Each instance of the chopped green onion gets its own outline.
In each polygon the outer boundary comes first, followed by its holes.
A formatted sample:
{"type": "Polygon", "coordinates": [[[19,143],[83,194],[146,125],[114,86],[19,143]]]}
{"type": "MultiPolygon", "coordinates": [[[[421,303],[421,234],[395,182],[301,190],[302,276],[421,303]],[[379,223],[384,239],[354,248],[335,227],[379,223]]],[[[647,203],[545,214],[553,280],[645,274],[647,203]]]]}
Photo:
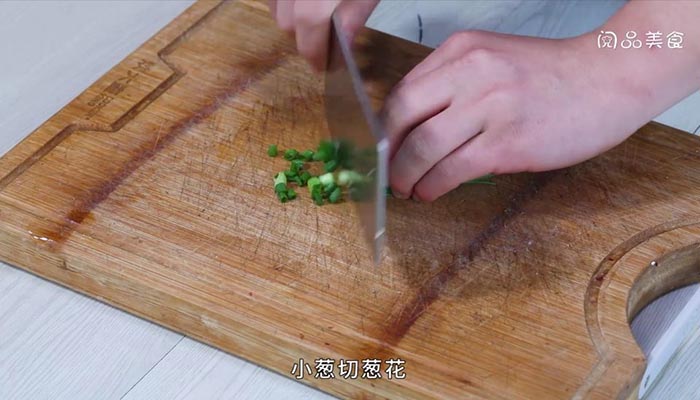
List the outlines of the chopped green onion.
{"type": "Polygon", "coordinates": [[[300,154],[302,155],[301,156],[304,161],[308,161],[307,162],[312,160],[315,153],[311,150],[306,150],[300,154]]]}
{"type": "Polygon", "coordinates": [[[311,191],[311,196],[313,200],[316,205],[323,205],[324,200],[320,190],[321,188],[320,184],[316,185],[315,185],[311,191]]]}
{"type": "Polygon", "coordinates": [[[352,142],[345,140],[341,140],[336,143],[335,159],[341,167],[348,169],[352,169],[352,161],[355,156],[356,151],[352,142]]]}
{"type": "Polygon", "coordinates": [[[310,178],[311,180],[312,176],[308,171],[304,171],[301,175],[300,178],[302,182],[299,186],[303,186],[307,184],[310,178]]]}
{"type": "Polygon", "coordinates": [[[477,179],[470,181],[466,182],[466,184],[471,185],[476,185],[480,184],[487,185],[495,186],[496,184],[495,182],[488,180],[478,180],[477,179]]]}
{"type": "Polygon", "coordinates": [[[331,182],[330,184],[326,185],[324,185],[323,190],[324,194],[328,195],[338,188],[338,187],[335,183],[331,182]]]}
{"type": "Polygon", "coordinates": [[[284,183],[279,183],[275,185],[274,190],[276,193],[285,192],[287,191],[287,185],[284,183]]]}
{"type": "Polygon", "coordinates": [[[281,172],[277,174],[278,175],[274,178],[274,182],[275,186],[280,183],[282,183],[286,184],[287,182],[287,178],[284,172],[281,172]]]}
{"type": "Polygon", "coordinates": [[[319,145],[317,151],[313,156],[313,160],[327,162],[334,158],[335,152],[336,154],[336,149],[334,143],[327,141],[322,141],[319,145]]]}
{"type": "Polygon", "coordinates": [[[267,153],[269,157],[276,157],[278,154],[278,149],[277,145],[272,144],[271,146],[270,144],[267,150],[267,153]]]}
{"type": "Polygon", "coordinates": [[[338,161],[333,159],[324,163],[324,170],[328,173],[332,172],[336,170],[338,166],[338,161]]]}
{"type": "Polygon", "coordinates": [[[496,175],[492,174],[488,174],[478,178],[465,182],[465,184],[479,184],[492,185],[496,185],[496,183],[492,181],[492,178],[496,175]]]}
{"type": "Polygon", "coordinates": [[[329,173],[331,172],[319,176],[320,183],[325,186],[335,182],[334,176],[333,173],[329,173]]]}
{"type": "Polygon", "coordinates": [[[288,200],[287,195],[287,178],[284,172],[280,172],[274,179],[274,190],[279,200],[284,203],[288,200]]]}
{"type": "Polygon", "coordinates": [[[363,175],[355,171],[351,170],[341,170],[338,174],[338,184],[341,186],[348,186],[354,183],[362,181],[366,178],[363,175]]]}
{"type": "Polygon", "coordinates": [[[326,140],[322,140],[319,144],[318,149],[328,153],[332,155],[333,154],[334,154],[336,149],[336,145],[337,144],[332,141],[326,140]]]}
{"type": "Polygon", "coordinates": [[[326,161],[330,160],[331,156],[330,154],[324,151],[320,150],[319,150],[317,151],[316,151],[312,158],[312,160],[317,161],[326,161]]]}
{"type": "Polygon", "coordinates": [[[294,149],[287,149],[284,154],[284,158],[289,161],[296,159],[298,156],[298,151],[294,149]]]}
{"type": "MultiPolygon", "coordinates": [[[[288,182],[296,183],[299,187],[308,186],[312,198],[315,204],[323,205],[326,198],[331,203],[336,203],[342,200],[344,194],[343,187],[347,188],[347,195],[354,200],[362,200],[366,198],[371,188],[372,177],[352,170],[351,160],[358,157],[369,157],[373,154],[364,154],[355,150],[351,143],[323,140],[315,152],[309,149],[301,152],[295,149],[287,149],[282,156],[290,162],[290,169],[279,173],[274,177],[274,190],[279,200],[283,203],[294,199],[298,196],[294,189],[288,186],[288,182]],[[325,173],[319,176],[314,176],[308,171],[304,169],[304,163],[313,160],[323,162],[325,173]],[[333,172],[340,168],[336,178],[333,172]]],[[[492,180],[494,174],[489,174],[463,183],[471,184],[497,185],[492,180]]],[[[279,154],[278,146],[273,144],[268,146],[267,151],[268,156],[275,157],[279,154]]],[[[392,188],[386,187],[386,197],[393,196],[392,188]]]]}
{"type": "Polygon", "coordinates": [[[309,191],[313,196],[313,192],[316,187],[319,187],[319,191],[321,183],[319,178],[317,177],[313,177],[307,181],[307,185],[309,189],[309,191]]]}
{"type": "Polygon", "coordinates": [[[342,192],[340,187],[336,186],[334,190],[330,193],[329,198],[329,202],[332,203],[336,203],[340,201],[342,196],[342,192]]]}
{"type": "Polygon", "coordinates": [[[294,172],[296,175],[301,169],[302,171],[304,163],[302,160],[294,159],[296,160],[292,160],[290,166],[290,171],[294,172]]]}

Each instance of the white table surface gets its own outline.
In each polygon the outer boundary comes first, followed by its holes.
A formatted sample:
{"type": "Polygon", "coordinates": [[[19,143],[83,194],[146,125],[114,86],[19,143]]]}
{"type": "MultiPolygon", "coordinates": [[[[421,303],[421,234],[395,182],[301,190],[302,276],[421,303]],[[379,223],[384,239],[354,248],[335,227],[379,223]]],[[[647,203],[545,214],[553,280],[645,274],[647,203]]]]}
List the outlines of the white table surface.
{"type": "MultiPolygon", "coordinates": [[[[0,263],[0,399],[277,399],[323,399],[331,397],[294,381],[78,294],[12,267],[0,263]]],[[[0,1],[0,128],[0,154],[4,153],[187,7],[190,0],[150,1],[0,1]]],[[[476,28],[552,37],[570,36],[592,29],[618,8],[623,2],[557,1],[426,1],[384,1],[370,18],[369,25],[411,40],[417,40],[417,13],[423,18],[424,44],[437,46],[454,30],[476,28]]],[[[690,287],[651,306],[634,322],[633,327],[643,349],[648,352],[683,305],[683,300],[696,291],[698,287],[690,287]]],[[[699,389],[692,372],[698,369],[699,339],[685,343],[687,349],[670,370],[655,398],[686,398],[699,389]]],[[[694,132],[700,123],[697,111],[700,99],[696,94],[656,120],[694,132]]]]}

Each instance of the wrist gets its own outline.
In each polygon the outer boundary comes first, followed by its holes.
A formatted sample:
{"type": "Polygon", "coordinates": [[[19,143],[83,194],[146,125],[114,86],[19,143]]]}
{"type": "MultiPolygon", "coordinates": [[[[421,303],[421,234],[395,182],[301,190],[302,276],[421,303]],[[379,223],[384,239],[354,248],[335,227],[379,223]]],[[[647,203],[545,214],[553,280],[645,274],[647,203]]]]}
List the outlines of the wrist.
{"type": "Polygon", "coordinates": [[[612,92],[610,96],[617,97],[636,110],[633,114],[647,121],[655,117],[687,96],[700,89],[700,31],[692,17],[700,13],[700,2],[674,6],[663,2],[632,1],[601,27],[588,33],[572,39],[581,61],[590,66],[589,73],[612,92]],[[600,39],[610,31],[617,35],[616,48],[605,47],[605,42],[600,39]],[[677,32],[675,44],[672,33],[677,32]]]}

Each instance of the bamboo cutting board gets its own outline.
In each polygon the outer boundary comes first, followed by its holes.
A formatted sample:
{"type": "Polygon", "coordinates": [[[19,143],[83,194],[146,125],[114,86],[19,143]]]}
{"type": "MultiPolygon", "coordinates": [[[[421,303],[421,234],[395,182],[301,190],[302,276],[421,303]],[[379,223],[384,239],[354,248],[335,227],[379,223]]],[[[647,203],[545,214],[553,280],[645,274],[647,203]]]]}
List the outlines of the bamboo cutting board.
{"type": "MultiPolygon", "coordinates": [[[[289,376],[295,363],[327,357],[334,360],[399,359],[405,361],[405,379],[388,379],[382,366],[382,379],[343,379],[316,379],[308,374],[302,381],[344,398],[609,399],[633,395],[646,362],[632,337],[628,323],[644,305],[668,290],[699,280],[700,188],[700,138],[656,124],[647,125],[626,142],[602,156],[574,168],[544,174],[498,177],[496,186],[465,186],[433,204],[389,201],[387,253],[381,268],[374,268],[349,204],[316,207],[303,189],[301,199],[281,205],[272,192],[271,178],[287,164],[264,154],[268,144],[300,148],[314,147],[327,133],[323,115],[322,83],[295,53],[291,41],[278,32],[262,4],[247,1],[223,3],[199,2],[123,61],[0,160],[0,259],[289,376]]],[[[424,48],[375,32],[366,32],[369,44],[364,71],[377,104],[403,73],[428,53],[424,48]]]]}

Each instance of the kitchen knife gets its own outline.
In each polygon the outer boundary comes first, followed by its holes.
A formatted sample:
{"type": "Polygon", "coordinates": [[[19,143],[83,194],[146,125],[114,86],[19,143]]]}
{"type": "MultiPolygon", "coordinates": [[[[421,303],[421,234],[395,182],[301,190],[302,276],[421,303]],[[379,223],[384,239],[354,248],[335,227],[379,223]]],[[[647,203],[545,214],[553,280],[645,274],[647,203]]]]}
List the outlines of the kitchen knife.
{"type": "Polygon", "coordinates": [[[350,163],[355,171],[367,177],[367,182],[363,185],[360,196],[351,196],[356,204],[364,235],[371,248],[375,264],[379,263],[385,235],[386,207],[386,190],[388,178],[388,141],[379,119],[372,109],[358,66],[354,60],[352,40],[342,30],[341,15],[336,9],[331,18],[331,35],[327,69],[325,77],[325,98],[326,116],[331,136],[335,143],[340,143],[347,148],[353,149],[350,153],[350,163]]]}

